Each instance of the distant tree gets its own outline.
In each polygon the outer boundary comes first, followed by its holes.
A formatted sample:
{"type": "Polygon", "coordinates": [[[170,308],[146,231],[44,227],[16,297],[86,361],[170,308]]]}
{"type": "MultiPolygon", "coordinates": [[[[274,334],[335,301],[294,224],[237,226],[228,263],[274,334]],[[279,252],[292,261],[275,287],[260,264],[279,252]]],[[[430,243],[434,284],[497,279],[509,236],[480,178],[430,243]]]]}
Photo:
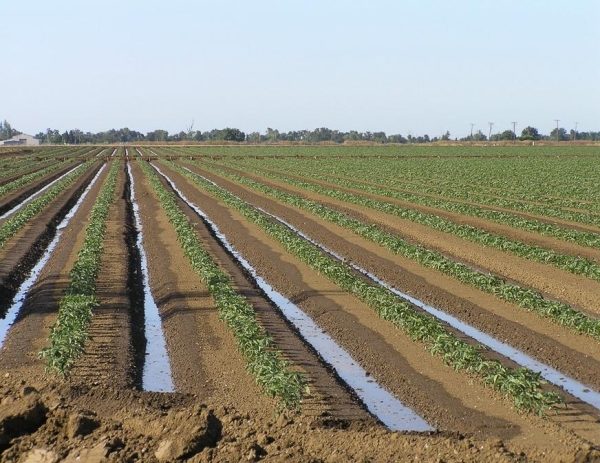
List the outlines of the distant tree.
{"type": "Polygon", "coordinates": [[[443,134],[441,139],[444,141],[446,141],[450,140],[450,132],[448,131],[446,131],[445,134],[443,134]]]}
{"type": "Polygon", "coordinates": [[[147,133],[146,138],[150,141],[160,142],[167,141],[169,135],[167,130],[160,130],[155,130],[151,132],[147,133]]]}
{"type": "Polygon", "coordinates": [[[220,131],[220,137],[219,139],[227,141],[232,141],[241,142],[245,141],[245,133],[236,128],[230,128],[228,127],[220,131]]]}
{"type": "Polygon", "coordinates": [[[275,142],[279,141],[280,137],[280,133],[277,129],[273,129],[269,127],[268,127],[266,131],[265,138],[266,136],[266,141],[271,142],[275,142]]]}
{"type": "Polygon", "coordinates": [[[387,137],[385,132],[374,132],[372,135],[372,140],[376,142],[382,143],[386,143],[387,141],[387,137]]]}
{"type": "Polygon", "coordinates": [[[527,127],[523,129],[520,138],[522,140],[540,140],[541,137],[539,133],[538,129],[530,126],[527,126],[527,127]]]}
{"type": "Polygon", "coordinates": [[[4,140],[9,139],[16,135],[20,134],[20,132],[16,130],[13,129],[8,121],[4,120],[3,122],[0,122],[0,140],[4,140]]]}
{"type": "Polygon", "coordinates": [[[389,136],[388,137],[388,142],[393,143],[406,143],[407,141],[408,140],[401,135],[399,134],[394,134],[389,136]]]}
{"type": "MultiPolygon", "coordinates": [[[[569,140],[569,136],[565,128],[559,128],[558,131],[558,140],[561,141],[565,141],[569,140]]],[[[557,130],[555,127],[550,133],[550,137],[548,137],[552,140],[556,140],[557,138],[557,130]]]]}

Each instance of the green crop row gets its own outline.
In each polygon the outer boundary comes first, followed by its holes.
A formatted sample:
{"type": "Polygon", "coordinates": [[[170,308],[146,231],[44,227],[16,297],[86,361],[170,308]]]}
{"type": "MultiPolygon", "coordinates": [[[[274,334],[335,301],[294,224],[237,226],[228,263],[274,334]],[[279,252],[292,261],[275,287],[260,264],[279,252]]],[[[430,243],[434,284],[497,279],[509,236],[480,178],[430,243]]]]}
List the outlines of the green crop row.
{"type": "Polygon", "coordinates": [[[56,371],[63,375],[67,375],[76,360],[83,352],[85,343],[88,338],[88,327],[91,320],[93,309],[99,305],[96,296],[96,284],[104,248],[103,243],[106,227],[106,223],[110,207],[114,200],[119,167],[119,163],[115,162],[112,166],[106,180],[92,209],[86,230],[84,241],[73,267],[70,272],[70,282],[66,294],[60,299],[57,320],[51,330],[50,339],[50,345],[41,352],[40,356],[47,360],[49,369],[56,371]]]}
{"type": "Polygon", "coordinates": [[[4,185],[0,186],[0,198],[5,195],[32,182],[37,179],[42,177],[59,169],[70,162],[67,161],[52,165],[37,171],[24,175],[13,181],[4,185]]]}
{"type": "Polygon", "coordinates": [[[0,226],[0,249],[4,246],[8,239],[15,235],[22,227],[40,212],[53,200],[61,193],[72,184],[89,168],[93,161],[90,161],[82,165],[48,189],[44,194],[29,203],[7,220],[0,226]]]}
{"type": "Polygon", "coordinates": [[[422,246],[409,243],[397,235],[390,233],[373,223],[363,222],[317,202],[269,186],[246,177],[233,174],[216,168],[217,173],[293,206],[300,208],[347,229],[394,252],[428,267],[439,271],[454,278],[528,310],[537,313],[558,323],[600,340],[600,320],[588,316],[563,303],[546,299],[540,294],[532,290],[508,283],[498,276],[478,271],[446,257],[440,253],[430,250],[422,246]]]}
{"type": "Polygon", "coordinates": [[[530,219],[511,213],[496,210],[492,210],[469,204],[454,202],[450,200],[443,200],[426,196],[418,192],[393,190],[388,188],[340,177],[333,178],[329,175],[311,173],[311,177],[321,180],[325,180],[343,186],[362,190],[374,194],[401,200],[417,204],[475,217],[483,218],[488,220],[548,236],[590,247],[600,248],[600,233],[586,232],[541,221],[530,219]]]}
{"type": "MultiPolygon", "coordinates": [[[[307,166],[303,164],[302,173],[309,173],[311,177],[324,179],[328,181],[332,180],[331,176],[342,175],[352,182],[354,178],[364,179],[385,186],[398,186],[399,182],[405,189],[412,190],[416,194],[431,193],[443,196],[462,198],[496,208],[501,207],[519,211],[595,225],[600,225],[600,218],[591,211],[593,204],[575,206],[590,210],[590,212],[564,210],[554,206],[552,199],[544,198],[544,204],[535,204],[528,200],[534,195],[531,187],[526,188],[527,194],[523,194],[522,199],[507,198],[503,195],[510,187],[514,187],[517,180],[499,182],[503,187],[496,190],[494,195],[477,193],[476,189],[490,181],[489,175],[493,172],[495,178],[505,178],[501,169],[509,166],[499,165],[492,161],[487,161],[488,176],[472,176],[470,170],[466,165],[458,164],[454,161],[450,163],[437,162],[426,171],[420,171],[417,177],[419,184],[409,185],[415,181],[414,172],[409,169],[396,170],[399,166],[392,166],[379,163],[335,163],[328,161],[319,163],[318,167],[313,164],[307,166]],[[441,176],[434,171],[440,168],[445,175],[441,176]]],[[[546,191],[559,192],[568,196],[574,184],[579,186],[587,179],[570,177],[570,184],[553,187],[546,186],[553,176],[544,176],[537,183],[528,181],[528,185],[533,185],[537,189],[543,184],[546,191]]],[[[531,165],[529,169],[522,169],[518,176],[540,176],[539,172],[531,172],[531,165]]],[[[588,202],[596,193],[588,188],[584,197],[588,202]]],[[[288,173],[290,162],[278,166],[278,170],[288,173]]],[[[587,177],[593,179],[593,173],[587,177]]]]}
{"type": "Polygon", "coordinates": [[[265,176],[283,181],[292,185],[346,202],[362,206],[389,214],[424,225],[437,230],[455,235],[473,242],[514,254],[520,257],[546,264],[551,264],[558,268],[599,281],[600,281],[600,265],[586,258],[561,254],[555,251],[513,240],[500,235],[494,234],[469,225],[459,224],[432,214],[423,213],[416,210],[402,207],[398,205],[370,198],[362,195],[325,187],[314,182],[298,180],[285,175],[261,170],[265,176]]]}
{"type": "Polygon", "coordinates": [[[343,290],[352,293],[376,311],[381,318],[390,322],[416,340],[423,342],[431,353],[441,357],[445,363],[455,369],[479,376],[484,383],[499,391],[513,400],[517,408],[542,414],[547,409],[560,402],[561,398],[557,394],[542,391],[543,382],[540,375],[524,368],[512,369],[495,360],[486,359],[482,354],[483,347],[479,345],[470,345],[452,333],[433,317],[418,310],[382,286],[369,283],[353,271],[348,265],[333,258],[288,228],[274,221],[268,216],[226,190],[212,184],[201,177],[169,162],[179,172],[190,179],[197,185],[239,212],[249,220],[262,228],[288,251],[339,286],[343,290]]]}
{"type": "Polygon", "coordinates": [[[278,399],[283,407],[296,410],[300,405],[305,389],[305,379],[300,373],[292,371],[289,364],[276,347],[272,338],[266,333],[257,320],[253,307],[249,301],[233,289],[230,279],[220,268],[203,246],[188,218],[177,205],[176,196],[162,185],[155,171],[145,162],[139,162],[177,234],[180,243],[194,270],[206,285],[218,308],[220,317],[225,321],[236,337],[239,348],[246,359],[248,369],[267,394],[278,399]]]}

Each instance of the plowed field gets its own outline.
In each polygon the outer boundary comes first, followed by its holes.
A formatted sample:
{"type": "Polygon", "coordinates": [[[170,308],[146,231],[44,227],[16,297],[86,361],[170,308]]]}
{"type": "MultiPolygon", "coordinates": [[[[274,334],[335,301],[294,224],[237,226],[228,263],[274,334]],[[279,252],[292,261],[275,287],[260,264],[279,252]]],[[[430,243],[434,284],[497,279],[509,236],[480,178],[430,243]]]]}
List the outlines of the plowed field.
{"type": "Polygon", "coordinates": [[[600,212],[597,205],[598,153],[523,151],[502,148],[488,156],[472,151],[377,151],[369,147],[129,147],[41,148],[27,158],[7,157],[0,168],[0,295],[0,462],[117,461],[594,461],[600,457],[600,212]]]}

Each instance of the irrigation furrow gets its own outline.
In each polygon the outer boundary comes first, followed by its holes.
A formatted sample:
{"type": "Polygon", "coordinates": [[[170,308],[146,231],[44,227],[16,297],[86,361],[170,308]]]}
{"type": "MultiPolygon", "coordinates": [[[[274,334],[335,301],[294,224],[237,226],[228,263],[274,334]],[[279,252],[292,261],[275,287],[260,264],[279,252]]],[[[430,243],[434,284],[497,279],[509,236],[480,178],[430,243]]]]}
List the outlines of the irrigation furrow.
{"type": "Polygon", "coordinates": [[[0,221],[8,217],[16,212],[50,188],[55,184],[74,171],[79,167],[79,164],[68,171],[33,193],[16,205],[1,215],[0,216],[0,221]]]}
{"type": "Polygon", "coordinates": [[[344,262],[361,274],[395,294],[402,299],[418,307],[462,333],[523,367],[540,373],[542,377],[550,383],[563,389],[572,395],[600,410],[600,393],[544,363],[537,360],[516,348],[489,335],[449,314],[391,286],[380,276],[374,274],[352,262],[316,241],[281,218],[258,207],[254,206],[259,210],[285,226],[326,253],[330,255],[339,261],[344,262]]]}
{"type": "Polygon", "coordinates": [[[39,260],[31,271],[29,277],[22,283],[13,299],[13,303],[7,312],[4,318],[0,320],[0,347],[2,346],[11,327],[17,318],[27,298],[28,293],[31,288],[36,282],[49,259],[60,240],[63,230],[67,227],[79,208],[106,167],[105,163],[98,171],[81,195],[75,204],[69,211],[56,228],[56,233],[39,260]]]}
{"type": "Polygon", "coordinates": [[[348,203],[365,207],[420,224],[436,230],[456,236],[490,248],[494,248],[529,260],[551,265],[559,269],[578,275],[584,276],[593,280],[600,281],[600,264],[586,258],[569,254],[560,253],[546,247],[533,245],[502,235],[488,232],[480,228],[455,222],[433,214],[422,212],[417,209],[404,207],[395,203],[381,200],[370,197],[368,193],[355,193],[340,185],[338,189],[324,186],[317,181],[308,179],[302,180],[297,180],[286,174],[277,174],[265,169],[260,169],[266,176],[318,194],[327,196],[348,203]]]}
{"type": "MultiPolygon", "coordinates": [[[[408,301],[411,305],[416,306],[421,310],[427,312],[444,325],[452,325],[455,330],[459,331],[482,344],[519,364],[528,365],[538,370],[540,375],[557,386],[566,390],[574,396],[600,410],[600,394],[575,380],[562,375],[556,370],[503,343],[447,314],[415,299],[408,299],[407,295],[396,290],[392,291],[387,287],[383,286],[381,279],[375,280],[371,274],[360,268],[351,267],[356,271],[367,277],[377,285],[401,300],[408,301]]],[[[262,213],[221,187],[217,186],[219,192],[215,194],[230,198],[231,203],[239,204],[241,210],[248,208],[248,217],[262,213]],[[250,212],[253,208],[257,213],[250,212]]],[[[214,182],[196,173],[188,171],[200,186],[208,184],[215,186],[214,182]]],[[[330,278],[335,280],[342,278],[333,273],[330,278]]],[[[340,263],[340,256],[330,256],[340,263]]],[[[317,245],[321,252],[328,253],[317,245]]],[[[295,253],[297,248],[289,246],[295,253]]],[[[353,285],[348,287],[355,292],[353,285]]],[[[301,236],[294,231],[294,236],[301,236]]],[[[286,229],[291,230],[290,228],[282,224],[286,229]]],[[[342,267],[345,263],[342,259],[343,264],[337,265],[342,267]]],[[[527,369],[523,371],[529,371],[533,374],[532,370],[527,369]]],[[[310,241],[303,239],[306,243],[310,241]]],[[[280,236],[278,231],[276,236],[280,236]]]]}
{"type": "Polygon", "coordinates": [[[170,362],[167,350],[165,337],[163,332],[161,319],[158,308],[149,285],[149,278],[147,258],[143,243],[143,230],[139,207],[136,201],[134,180],[129,162],[127,168],[130,190],[130,199],[133,209],[135,227],[137,235],[136,240],[136,246],[140,257],[144,302],[144,329],[146,341],[146,354],[144,362],[142,377],[142,387],[144,391],[167,392],[172,392],[176,389],[173,383],[170,362]]]}
{"type": "Polygon", "coordinates": [[[568,304],[546,298],[529,287],[506,282],[504,278],[490,272],[484,272],[424,247],[410,244],[399,236],[386,231],[374,223],[355,219],[337,210],[298,195],[292,194],[246,177],[217,170],[220,175],[266,195],[310,213],[344,228],[397,254],[413,260],[426,267],[431,268],[501,299],[548,318],[557,323],[600,340],[600,320],[577,310],[568,304]]]}
{"type": "Polygon", "coordinates": [[[242,267],[251,275],[258,287],[262,289],[267,297],[281,312],[288,321],[293,324],[302,336],[319,354],[327,364],[331,365],[340,378],[354,391],[372,414],[391,430],[416,431],[431,431],[435,430],[426,421],[405,405],[372,379],[366,372],[351,356],[328,335],[322,331],[314,321],[296,305],[283,295],[274,289],[232,245],[214,222],[197,205],[190,201],[171,179],[155,165],[151,164],[154,169],[166,180],[182,201],[186,203],[203,221],[213,232],[217,239],[242,267]]]}

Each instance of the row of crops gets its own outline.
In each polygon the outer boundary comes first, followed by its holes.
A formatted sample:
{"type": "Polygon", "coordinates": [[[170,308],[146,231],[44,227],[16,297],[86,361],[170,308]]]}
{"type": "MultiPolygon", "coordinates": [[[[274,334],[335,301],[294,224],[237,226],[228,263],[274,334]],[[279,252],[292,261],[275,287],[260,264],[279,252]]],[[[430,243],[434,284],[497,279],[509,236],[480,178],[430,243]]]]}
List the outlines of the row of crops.
{"type": "MultiPolygon", "coordinates": [[[[283,352],[267,327],[262,325],[250,300],[235,289],[235,284],[198,233],[197,228],[174,185],[167,183],[159,168],[177,175],[177,183],[186,183],[256,227],[293,259],[327,279],[341,293],[350,295],[370,308],[373,315],[416,343],[448,367],[465,375],[465,382],[475,381],[509,400],[520,412],[544,415],[569,400],[561,389],[547,385],[542,374],[493,349],[416,304],[386,283],[386,275],[369,274],[351,260],[337,254],[282,219],[226,188],[228,182],[311,218],[344,230],[386,251],[534,315],[570,336],[581,335],[590,338],[590,347],[600,338],[599,316],[566,300],[558,300],[506,275],[468,264],[455,256],[407,238],[403,233],[353,211],[371,211],[450,235],[478,245],[563,271],[594,282],[600,280],[600,263],[594,259],[552,249],[462,222],[454,217],[473,217],[591,248],[600,248],[600,233],[552,222],[551,216],[595,227],[595,206],[576,197],[584,191],[561,190],[561,180],[553,169],[570,161],[559,158],[549,168],[542,158],[558,155],[538,153],[528,158],[513,158],[514,151],[498,152],[488,172],[479,167],[480,159],[436,160],[442,167],[427,181],[425,168],[431,161],[417,152],[402,159],[391,159],[393,152],[372,152],[369,160],[356,161],[346,152],[322,154],[314,147],[304,153],[317,159],[310,162],[278,147],[241,149],[230,157],[232,147],[209,148],[54,148],[36,169],[25,170],[25,164],[0,172],[8,178],[23,168],[23,175],[0,186],[0,199],[23,191],[36,190],[44,181],[71,167],[68,173],[30,199],[13,214],[0,222],[0,251],[46,211],[69,191],[78,183],[91,187],[94,178],[104,178],[96,193],[85,200],[94,203],[86,220],[84,237],[69,274],[69,281],[56,307],[56,318],[41,357],[49,369],[65,377],[86,351],[95,311],[103,302],[97,297],[96,289],[105,248],[108,213],[121,199],[116,193],[120,182],[124,182],[123,165],[130,163],[149,194],[144,196],[165,214],[196,277],[204,284],[224,324],[230,329],[250,374],[266,395],[276,398],[284,409],[301,410],[311,382],[283,352]],[[533,186],[520,177],[503,191],[502,167],[529,162],[526,172],[535,177],[536,165],[543,166],[535,179],[545,179],[557,189],[547,192],[533,186]],[[465,165],[464,175],[454,184],[447,179],[448,172],[461,172],[465,165]],[[496,179],[465,192],[471,180],[496,179]],[[525,212],[539,217],[518,215],[525,212]]],[[[573,170],[588,168],[580,185],[592,185],[594,172],[586,154],[573,170]]],[[[595,407],[596,390],[580,386],[594,397],[587,402],[595,407]]],[[[577,156],[578,152],[564,152],[564,156],[577,156]]]]}
{"type": "Polygon", "coordinates": [[[562,325],[570,327],[581,333],[600,339],[600,321],[583,313],[564,303],[546,299],[540,294],[532,290],[506,281],[496,275],[476,270],[449,258],[440,253],[422,246],[409,243],[400,237],[383,229],[376,224],[364,222],[317,202],[284,191],[254,180],[219,169],[208,169],[270,196],[280,201],[305,210],[333,223],[348,229],[363,237],[380,245],[395,253],[416,261],[425,266],[446,274],[486,292],[552,319],[562,325]]]}

